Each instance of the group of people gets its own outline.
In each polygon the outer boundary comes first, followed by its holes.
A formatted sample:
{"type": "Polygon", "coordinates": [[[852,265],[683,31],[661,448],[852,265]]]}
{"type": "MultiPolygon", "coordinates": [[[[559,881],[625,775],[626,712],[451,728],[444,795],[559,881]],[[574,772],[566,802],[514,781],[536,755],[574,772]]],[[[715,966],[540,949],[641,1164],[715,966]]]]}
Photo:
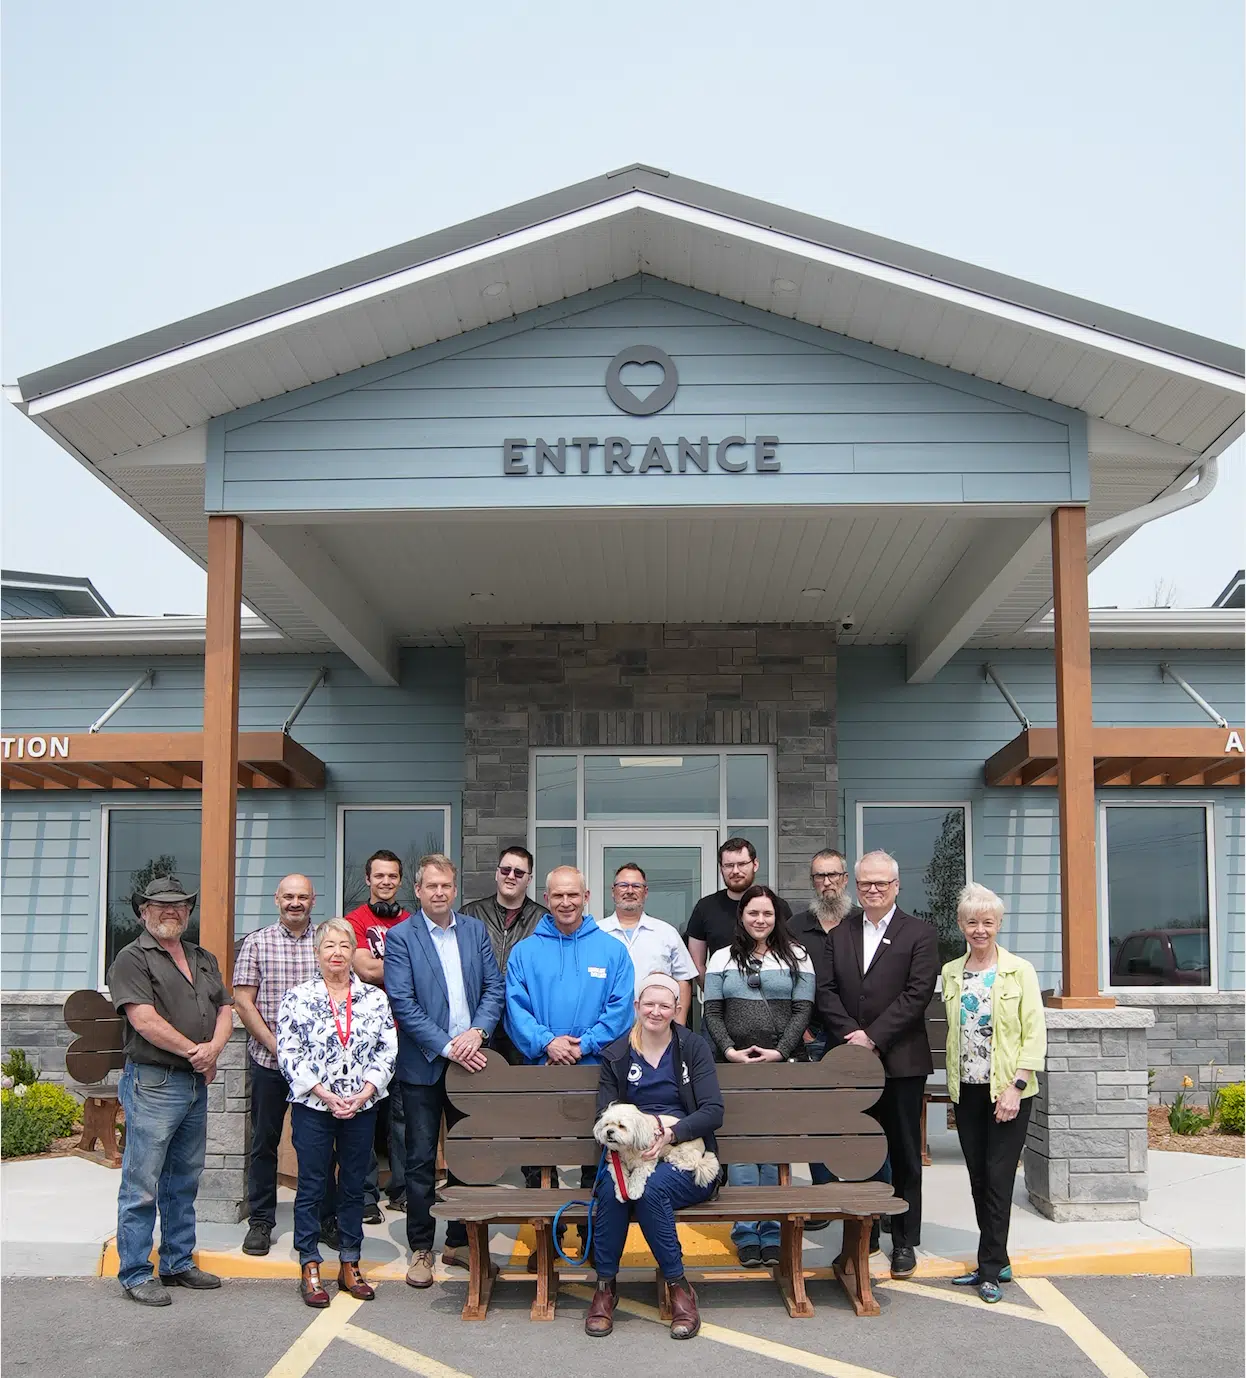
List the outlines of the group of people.
{"type": "MultiPolygon", "coordinates": [[[[247,935],[236,956],[232,1000],[247,1031],[251,1090],[248,1253],[267,1254],[276,1220],[277,1154],[288,1105],[298,1168],[293,1230],[305,1304],[328,1306],[320,1243],[337,1252],[337,1288],[365,1301],[374,1295],[359,1266],[365,1222],[380,1221],[377,1113],[388,1110],[389,1204],[405,1211],[411,1287],[433,1285],[438,1134],[458,1118],[444,1087],[449,1064],[477,1073],[491,1047],[516,1064],[600,1064],[599,1109],[622,1100],[670,1121],[649,1152],[699,1137],[711,1151],[724,1114],[715,1063],[817,1060],[842,1042],[873,1049],[884,1063],[884,1091],[874,1109],[889,1150],[880,1174],[908,1208],[890,1219],[892,1276],[912,1276],[921,1229],[921,1109],[933,1062],[924,1020],[941,970],[934,927],[898,908],[899,866],[886,852],[867,853],[855,866],[855,907],[844,854],[828,847],[811,860],[812,900],[799,914],[757,877],[759,861],[751,841],[731,837],[718,850],[724,889],[700,899],[689,919],[686,944],[672,925],[646,913],[646,874],[633,862],[619,868],[612,880],[613,913],[599,922],[588,914],[585,880],[576,867],[558,866],[546,876],[543,905],[528,898],[534,859],[524,846],[508,846],[498,859],[494,894],[457,910],[457,867],[442,853],[424,857],[414,878],[415,914],[399,906],[402,860],[382,849],[366,862],[369,899],[351,914],[312,925],[315,889],[304,875],[285,876],[276,890],[278,922],[247,935]],[[688,1028],[698,985],[704,995],[700,1032],[688,1028]]],[[[127,1061],[119,1089],[127,1120],[117,1240],[122,1288],[137,1303],[168,1306],[170,1286],[220,1286],[194,1264],[194,1199],[205,1156],[207,1089],[232,1026],[230,999],[213,956],[183,937],[195,901],[173,877],[157,877],[133,902],[145,931],[117,956],[107,978],[113,1002],[127,1019],[127,1061]],[[157,1276],[150,1260],[157,1204],[162,1217],[157,1276]]],[[[969,884],[957,908],[967,953],[941,969],[948,1019],[947,1082],[970,1178],[980,1235],[978,1267],[957,1280],[995,1302],[1009,1277],[1007,1241],[1012,1188],[1045,1050],[1045,1027],[1035,969],[997,944],[1004,905],[984,886],[969,884]]],[[[662,1161],[637,1202],[619,1203],[605,1171],[586,1166],[579,1183],[593,1198],[593,1265],[598,1278],[585,1328],[598,1337],[612,1331],[616,1278],[630,1219],[637,1220],[670,1288],[673,1337],[688,1338],[700,1328],[696,1297],[685,1277],[674,1212],[719,1190],[662,1161]]],[[[776,1221],[737,1222],[731,1237],[745,1267],[778,1263],[780,1227],[776,1221]]],[[[776,1184],[777,1164],[730,1164],[727,1179],[734,1185],[776,1184]]],[[[441,1258],[447,1267],[467,1266],[466,1231],[450,1221],[441,1258]]],[[[815,1184],[836,1180],[823,1164],[809,1165],[815,1184]]],[[[527,1185],[540,1186],[542,1166],[524,1168],[527,1185]]]]}

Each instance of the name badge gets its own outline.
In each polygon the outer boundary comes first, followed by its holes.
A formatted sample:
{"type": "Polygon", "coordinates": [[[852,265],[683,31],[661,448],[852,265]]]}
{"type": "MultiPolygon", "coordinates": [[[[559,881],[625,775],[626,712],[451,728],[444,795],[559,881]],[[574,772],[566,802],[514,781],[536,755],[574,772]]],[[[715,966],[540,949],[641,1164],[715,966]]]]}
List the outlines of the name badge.
{"type": "Polygon", "coordinates": [[[588,969],[589,976],[594,978],[605,979],[607,975],[607,970],[603,967],[590,966],[588,969]]]}

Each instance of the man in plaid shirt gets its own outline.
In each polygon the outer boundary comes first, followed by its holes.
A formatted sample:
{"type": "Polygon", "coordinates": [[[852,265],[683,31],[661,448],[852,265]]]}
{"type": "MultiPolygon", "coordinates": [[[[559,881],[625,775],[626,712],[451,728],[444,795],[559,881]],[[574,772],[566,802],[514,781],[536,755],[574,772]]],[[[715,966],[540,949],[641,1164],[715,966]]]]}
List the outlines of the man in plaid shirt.
{"type": "Polygon", "coordinates": [[[275,893],[279,922],[246,935],[238,953],[233,976],[235,1008],[249,1035],[248,1047],[251,1087],[251,1150],[248,1175],[249,1227],[242,1250],[251,1255],[266,1255],[270,1248],[277,1197],[277,1155],[284,1124],[289,1087],[277,1064],[275,1031],[282,998],[289,989],[318,975],[311,916],[316,890],[306,876],[294,873],[283,878],[275,893]]]}

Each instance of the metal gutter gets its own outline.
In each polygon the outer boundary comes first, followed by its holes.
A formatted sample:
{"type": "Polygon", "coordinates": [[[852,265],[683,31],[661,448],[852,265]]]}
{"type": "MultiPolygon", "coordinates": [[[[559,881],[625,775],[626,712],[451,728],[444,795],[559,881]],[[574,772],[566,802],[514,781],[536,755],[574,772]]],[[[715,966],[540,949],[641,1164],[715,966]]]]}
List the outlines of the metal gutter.
{"type": "Polygon", "coordinates": [[[1089,528],[1087,532],[1087,544],[1088,548],[1128,535],[1155,520],[1200,503],[1214,491],[1218,482],[1218,460],[1213,456],[1199,466],[1197,480],[1193,485],[1162,496],[1149,503],[1117,515],[1089,528]]]}
{"type": "MultiPolygon", "coordinates": [[[[9,619],[0,624],[0,656],[15,656],[92,654],[121,655],[151,652],[159,654],[202,653],[205,636],[205,618],[199,617],[9,619]]],[[[244,650],[297,652],[302,649],[278,631],[257,619],[247,618],[242,623],[241,640],[244,650]]]]}

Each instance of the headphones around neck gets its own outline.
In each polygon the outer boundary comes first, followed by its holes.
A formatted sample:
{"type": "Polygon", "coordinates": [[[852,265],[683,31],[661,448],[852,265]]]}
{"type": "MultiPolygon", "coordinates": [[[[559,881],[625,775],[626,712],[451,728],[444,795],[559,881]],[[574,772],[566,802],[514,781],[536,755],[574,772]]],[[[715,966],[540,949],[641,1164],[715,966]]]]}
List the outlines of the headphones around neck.
{"type": "Polygon", "coordinates": [[[383,901],[377,902],[369,901],[367,906],[374,916],[380,919],[397,919],[402,911],[401,905],[393,901],[383,901]]]}

